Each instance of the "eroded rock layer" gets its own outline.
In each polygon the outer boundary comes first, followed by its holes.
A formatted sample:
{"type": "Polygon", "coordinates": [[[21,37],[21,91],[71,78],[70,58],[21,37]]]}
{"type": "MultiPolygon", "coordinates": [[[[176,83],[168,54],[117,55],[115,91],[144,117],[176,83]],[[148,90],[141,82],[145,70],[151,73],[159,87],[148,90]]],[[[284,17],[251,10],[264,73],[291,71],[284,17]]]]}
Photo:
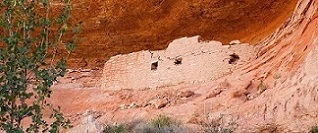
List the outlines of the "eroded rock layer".
{"type": "Polygon", "coordinates": [[[192,0],[128,0],[124,1],[112,0],[71,0],[74,4],[73,9],[73,21],[83,20],[81,40],[75,51],[71,56],[68,64],[72,68],[85,68],[103,67],[104,63],[112,56],[145,50],[157,50],[167,48],[168,44],[177,38],[194,36],[199,35],[207,40],[217,40],[225,44],[237,39],[243,42],[254,44],[273,32],[277,28],[290,16],[298,0],[206,0],[202,1],[192,0]]]}

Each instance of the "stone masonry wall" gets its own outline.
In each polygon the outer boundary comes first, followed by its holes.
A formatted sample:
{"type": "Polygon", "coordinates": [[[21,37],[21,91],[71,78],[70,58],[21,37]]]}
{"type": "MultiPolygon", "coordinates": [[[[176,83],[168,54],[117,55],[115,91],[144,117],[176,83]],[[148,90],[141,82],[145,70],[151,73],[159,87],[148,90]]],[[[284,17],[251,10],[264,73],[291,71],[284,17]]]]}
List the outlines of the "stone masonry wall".
{"type": "Polygon", "coordinates": [[[222,45],[222,43],[214,41],[206,42],[200,42],[198,36],[178,39],[171,43],[166,50],[152,51],[144,51],[136,52],[124,55],[118,55],[113,57],[105,63],[102,80],[102,88],[106,90],[135,89],[153,89],[181,84],[194,84],[214,80],[228,74],[233,72],[237,68],[256,58],[255,47],[245,44],[238,44],[239,42],[233,42],[232,45],[222,45]]]}

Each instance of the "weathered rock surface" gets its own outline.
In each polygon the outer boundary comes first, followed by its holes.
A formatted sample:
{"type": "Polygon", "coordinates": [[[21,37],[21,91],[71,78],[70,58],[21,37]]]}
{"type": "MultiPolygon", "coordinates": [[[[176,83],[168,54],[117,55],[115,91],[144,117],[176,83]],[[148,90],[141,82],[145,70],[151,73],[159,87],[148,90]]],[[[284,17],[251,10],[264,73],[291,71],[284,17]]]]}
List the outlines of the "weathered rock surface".
{"type": "Polygon", "coordinates": [[[218,40],[225,44],[237,39],[243,42],[247,42],[255,44],[278,28],[292,13],[298,0],[206,0],[202,1],[194,0],[127,0],[123,1],[113,0],[72,0],[73,6],[72,17],[72,21],[83,21],[82,30],[79,36],[81,38],[75,52],[71,54],[68,61],[68,65],[73,68],[84,68],[103,67],[104,63],[112,56],[151,49],[151,50],[166,49],[169,43],[178,38],[199,35],[208,40],[218,40]]]}

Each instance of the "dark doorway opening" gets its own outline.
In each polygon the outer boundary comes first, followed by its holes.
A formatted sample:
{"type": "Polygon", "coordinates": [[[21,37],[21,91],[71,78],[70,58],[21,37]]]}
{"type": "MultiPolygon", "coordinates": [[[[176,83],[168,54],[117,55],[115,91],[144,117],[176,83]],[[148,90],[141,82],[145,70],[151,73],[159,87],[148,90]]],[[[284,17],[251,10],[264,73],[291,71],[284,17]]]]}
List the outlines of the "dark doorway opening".
{"type": "Polygon", "coordinates": [[[175,58],[174,64],[177,65],[181,65],[182,63],[182,58],[177,58],[176,60],[175,58]]]}
{"type": "Polygon", "coordinates": [[[230,64],[236,64],[240,58],[237,54],[234,53],[230,55],[229,65],[230,64]]]}
{"type": "Polygon", "coordinates": [[[155,71],[156,69],[157,71],[158,65],[158,61],[154,62],[151,64],[151,70],[155,71]]]}

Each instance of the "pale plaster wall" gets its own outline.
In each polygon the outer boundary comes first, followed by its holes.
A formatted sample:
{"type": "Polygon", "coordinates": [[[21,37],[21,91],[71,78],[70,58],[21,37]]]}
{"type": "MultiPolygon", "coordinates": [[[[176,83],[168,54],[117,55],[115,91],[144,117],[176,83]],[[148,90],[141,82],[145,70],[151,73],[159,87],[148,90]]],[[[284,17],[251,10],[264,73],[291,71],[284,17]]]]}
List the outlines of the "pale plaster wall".
{"type": "Polygon", "coordinates": [[[105,63],[102,80],[102,88],[106,90],[135,89],[151,89],[182,84],[194,84],[214,80],[230,73],[237,68],[256,58],[255,48],[247,44],[223,45],[219,42],[214,41],[206,42],[198,42],[199,36],[194,37],[177,39],[171,43],[166,50],[154,51],[144,51],[136,52],[124,55],[118,55],[113,57],[105,63]],[[229,65],[229,61],[233,53],[239,56],[239,60],[235,63],[229,65]],[[158,63],[156,70],[151,70],[152,63],[156,62],[158,63]],[[181,64],[175,64],[176,59],[182,59],[181,64]]]}

